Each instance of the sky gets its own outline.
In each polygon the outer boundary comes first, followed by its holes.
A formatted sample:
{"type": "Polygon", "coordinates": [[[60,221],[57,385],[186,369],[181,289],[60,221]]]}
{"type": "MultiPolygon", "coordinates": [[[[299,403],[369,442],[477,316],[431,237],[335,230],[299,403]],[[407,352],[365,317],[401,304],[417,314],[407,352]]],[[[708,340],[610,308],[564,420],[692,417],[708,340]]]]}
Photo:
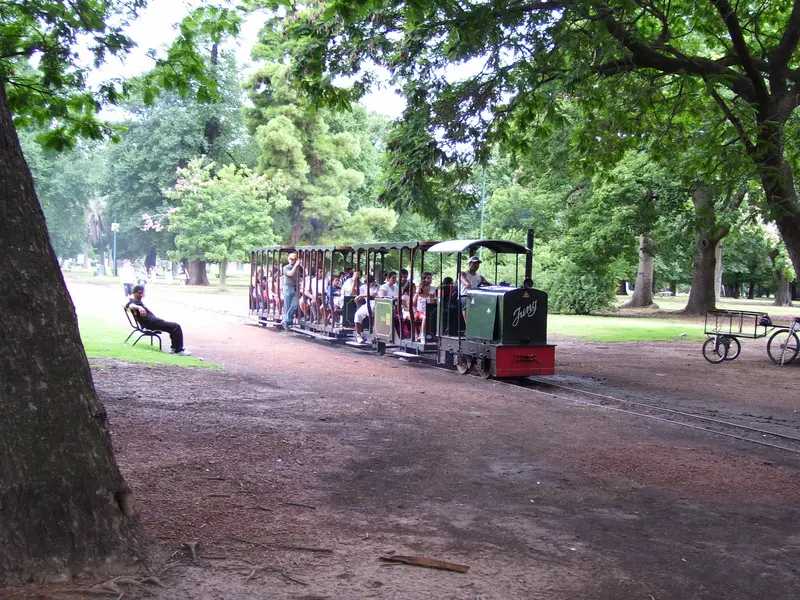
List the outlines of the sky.
{"type": "MultiPolygon", "coordinates": [[[[175,26],[199,2],[187,0],[150,0],[148,6],[127,30],[128,35],[136,42],[137,47],[121,61],[112,56],[103,67],[92,74],[89,84],[96,84],[110,78],[135,76],[152,68],[154,62],[145,55],[148,49],[161,47],[167,45],[174,39],[176,32],[175,26]]],[[[238,40],[229,45],[236,49],[237,61],[244,71],[252,70],[253,66],[250,60],[250,50],[256,41],[258,32],[265,19],[263,15],[252,14],[244,24],[238,40]]],[[[405,106],[404,100],[391,89],[379,89],[366,96],[362,102],[368,109],[394,119],[400,116],[405,106]]]]}

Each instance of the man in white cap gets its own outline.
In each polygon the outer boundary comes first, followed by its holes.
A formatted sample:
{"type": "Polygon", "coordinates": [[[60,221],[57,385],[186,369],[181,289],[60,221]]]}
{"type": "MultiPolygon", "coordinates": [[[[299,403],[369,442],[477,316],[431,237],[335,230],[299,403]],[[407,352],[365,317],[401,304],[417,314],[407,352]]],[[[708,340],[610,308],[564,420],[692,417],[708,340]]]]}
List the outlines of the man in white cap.
{"type": "Polygon", "coordinates": [[[482,285],[488,285],[489,283],[483,276],[477,273],[481,261],[476,255],[469,258],[467,270],[461,272],[459,286],[460,301],[462,313],[465,323],[467,319],[466,313],[467,299],[466,293],[468,289],[475,289],[482,285]]]}
{"type": "Polygon", "coordinates": [[[284,320],[284,327],[287,332],[291,325],[298,308],[298,301],[297,294],[298,282],[302,276],[302,267],[297,260],[297,254],[293,252],[288,255],[288,264],[283,267],[283,290],[285,315],[284,320]]]}

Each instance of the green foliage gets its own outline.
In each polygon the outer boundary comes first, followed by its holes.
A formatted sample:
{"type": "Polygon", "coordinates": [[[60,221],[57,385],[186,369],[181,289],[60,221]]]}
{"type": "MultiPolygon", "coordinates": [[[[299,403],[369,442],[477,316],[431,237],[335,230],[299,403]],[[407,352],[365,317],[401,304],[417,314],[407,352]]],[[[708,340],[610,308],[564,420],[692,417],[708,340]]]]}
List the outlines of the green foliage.
{"type": "MultiPolygon", "coordinates": [[[[325,118],[327,113],[313,110],[302,102],[295,89],[287,79],[287,66],[268,61],[254,75],[248,85],[253,108],[247,110],[247,123],[260,148],[258,170],[268,178],[281,176],[286,183],[285,194],[290,204],[278,227],[282,240],[294,243],[347,243],[371,241],[389,236],[396,223],[395,212],[380,205],[360,191],[365,187],[366,176],[359,168],[368,168],[372,186],[377,179],[377,140],[365,135],[363,126],[370,122],[365,113],[350,118],[334,117],[335,128],[330,128],[325,118]]],[[[381,133],[381,127],[375,126],[372,132],[381,133]]]]}
{"type": "Polygon", "coordinates": [[[103,172],[103,162],[99,159],[94,147],[86,144],[78,144],[74,149],[58,153],[44,148],[35,140],[38,134],[35,130],[27,130],[20,133],[20,140],[36,186],[37,193],[45,215],[51,242],[57,255],[65,257],[74,256],[81,252],[87,236],[87,230],[84,225],[87,208],[90,200],[99,196],[99,190],[103,172]]]}
{"type": "Polygon", "coordinates": [[[190,161],[186,168],[178,169],[178,179],[174,187],[164,191],[165,196],[176,203],[169,211],[169,230],[175,234],[175,258],[218,262],[246,259],[249,248],[274,244],[278,240],[272,231],[273,220],[271,213],[288,205],[283,194],[284,186],[279,178],[267,178],[253,173],[245,167],[238,169],[232,165],[223,166],[214,174],[215,164],[201,157],[190,161]]]}
{"type": "MultiPolygon", "coordinates": [[[[128,118],[122,122],[126,129],[118,142],[101,148],[108,167],[104,180],[103,193],[109,197],[109,213],[121,224],[118,240],[118,255],[126,257],[142,256],[156,245],[166,252],[175,246],[170,232],[141,231],[141,215],[165,212],[169,203],[161,191],[175,185],[177,169],[186,166],[191,158],[204,154],[219,165],[234,163],[254,167],[249,136],[245,130],[241,110],[243,101],[240,78],[234,56],[229,53],[220,53],[216,65],[209,65],[219,83],[219,100],[203,104],[192,98],[183,98],[173,93],[164,93],[147,106],[140,98],[131,98],[122,104],[128,118]]],[[[204,49],[204,57],[211,62],[212,49],[204,49]]]]}
{"type": "Polygon", "coordinates": [[[549,293],[549,310],[554,313],[577,314],[589,314],[607,309],[614,301],[615,288],[614,281],[605,269],[598,269],[594,271],[587,271],[582,266],[565,259],[559,266],[558,270],[547,279],[543,286],[549,293]]]}
{"type": "Polygon", "coordinates": [[[213,39],[238,32],[240,18],[230,9],[203,6],[181,22],[179,33],[164,59],[151,50],[155,69],[134,85],[130,82],[106,82],[94,90],[87,89],[86,78],[91,66],[99,67],[109,55],[124,56],[135,44],[122,31],[146,4],[146,0],[83,0],[76,2],[61,0],[28,0],[24,2],[3,3],[0,13],[0,78],[6,91],[8,104],[17,129],[33,126],[40,130],[39,140],[48,148],[61,149],[73,146],[78,138],[97,139],[116,136],[119,128],[99,120],[96,113],[102,104],[116,104],[135,88],[141,90],[146,103],[152,102],[161,89],[174,90],[182,96],[193,96],[203,101],[217,96],[217,84],[198,51],[197,39],[204,35],[213,39]],[[87,45],[93,59],[93,65],[84,64],[79,55],[79,39],[87,45]]]}

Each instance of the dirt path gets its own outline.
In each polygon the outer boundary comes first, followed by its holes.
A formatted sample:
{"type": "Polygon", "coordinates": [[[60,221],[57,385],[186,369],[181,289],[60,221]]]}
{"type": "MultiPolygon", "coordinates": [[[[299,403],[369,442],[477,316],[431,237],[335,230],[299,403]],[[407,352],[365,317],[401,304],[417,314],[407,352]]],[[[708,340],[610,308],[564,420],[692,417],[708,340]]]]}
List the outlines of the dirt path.
{"type": "MultiPolygon", "coordinates": [[[[145,530],[173,553],[185,542],[199,541],[200,558],[192,562],[183,550],[176,565],[160,577],[167,589],[153,589],[156,598],[315,598],[592,599],[794,598],[800,590],[800,508],[800,457],[596,408],[567,403],[544,394],[330,346],[250,326],[211,310],[191,308],[186,294],[177,305],[165,293],[148,303],[163,317],[180,319],[195,353],[226,366],[225,372],[142,367],[107,362],[95,365],[95,382],[108,411],[119,462],[134,490],[145,530]],[[393,554],[425,556],[470,566],[467,574],[385,564],[377,559],[393,554]]],[[[616,392],[645,393],[665,403],[754,422],[780,420],[782,427],[798,429],[797,368],[771,369],[756,344],[746,345],[737,366],[705,364],[695,344],[585,344],[570,342],[558,346],[559,373],[562,380],[616,392]]],[[[106,292],[78,284],[70,286],[77,304],[92,300],[105,315],[106,292]]]]}

